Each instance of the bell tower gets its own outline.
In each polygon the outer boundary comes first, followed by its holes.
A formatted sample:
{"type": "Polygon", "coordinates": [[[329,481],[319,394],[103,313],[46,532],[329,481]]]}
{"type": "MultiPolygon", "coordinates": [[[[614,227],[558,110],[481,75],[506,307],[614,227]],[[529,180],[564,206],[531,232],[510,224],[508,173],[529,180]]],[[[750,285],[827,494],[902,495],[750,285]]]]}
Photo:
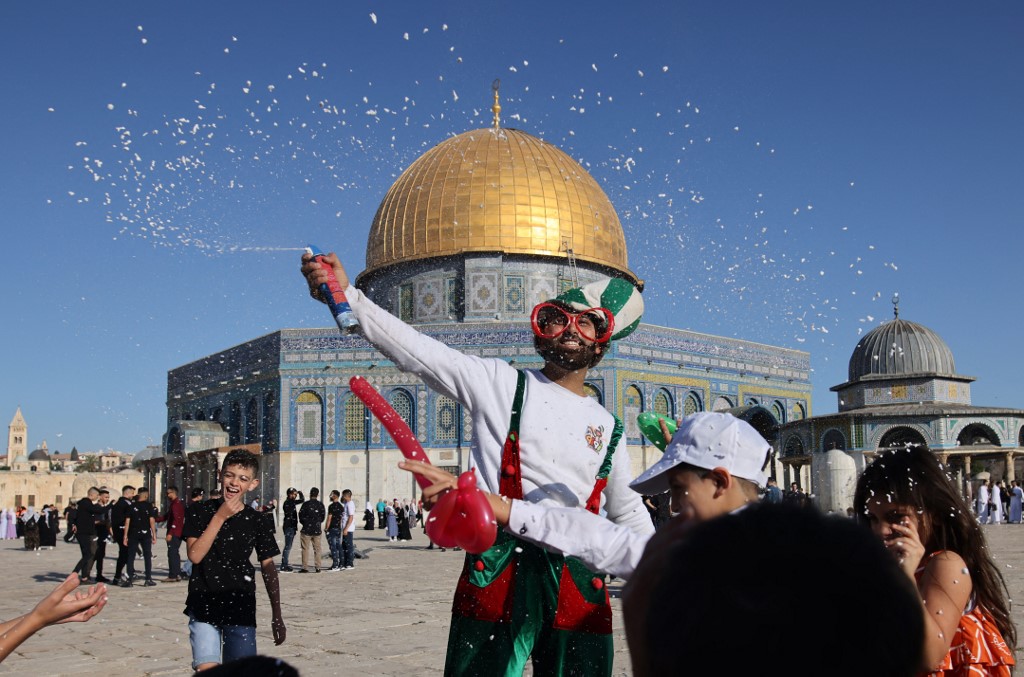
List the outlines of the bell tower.
{"type": "Polygon", "coordinates": [[[20,455],[27,455],[27,425],[25,420],[19,406],[9,426],[7,453],[7,462],[8,468],[12,466],[15,459],[20,455]]]}

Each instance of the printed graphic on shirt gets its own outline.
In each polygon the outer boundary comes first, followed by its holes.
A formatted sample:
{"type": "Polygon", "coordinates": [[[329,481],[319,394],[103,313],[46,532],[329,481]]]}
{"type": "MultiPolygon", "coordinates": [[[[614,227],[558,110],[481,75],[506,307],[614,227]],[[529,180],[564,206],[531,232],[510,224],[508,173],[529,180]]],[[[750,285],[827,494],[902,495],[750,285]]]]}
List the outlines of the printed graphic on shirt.
{"type": "Polygon", "coordinates": [[[604,445],[603,436],[604,430],[604,426],[588,426],[586,434],[586,440],[589,448],[596,452],[600,452],[604,445]]]}

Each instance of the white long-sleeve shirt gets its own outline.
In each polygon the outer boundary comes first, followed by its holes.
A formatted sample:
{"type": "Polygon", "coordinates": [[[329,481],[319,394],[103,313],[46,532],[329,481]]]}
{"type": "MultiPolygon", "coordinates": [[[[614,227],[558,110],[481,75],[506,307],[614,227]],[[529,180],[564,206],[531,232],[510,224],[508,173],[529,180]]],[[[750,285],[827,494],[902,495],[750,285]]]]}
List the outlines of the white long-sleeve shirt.
{"type": "Polygon", "coordinates": [[[523,539],[564,555],[576,557],[591,570],[627,579],[634,572],[653,533],[653,527],[648,531],[641,533],[625,528],[580,508],[565,508],[514,500],[512,504],[507,530],[523,539]]]}
{"type": "MultiPolygon", "coordinates": [[[[502,360],[465,355],[443,343],[422,334],[370,301],[362,292],[350,285],[345,291],[364,337],[402,370],[416,374],[432,389],[463,404],[473,417],[472,457],[480,485],[492,493],[499,494],[501,456],[510,421],[518,371],[502,360]]],[[[581,509],[592,491],[615,420],[596,400],[572,392],[546,378],[539,370],[526,370],[526,387],[520,425],[520,456],[524,501],[581,509]]],[[[653,534],[653,527],[639,495],[627,486],[632,478],[627,450],[623,441],[614,455],[612,469],[602,498],[602,508],[608,519],[639,534],[653,534]]]]}

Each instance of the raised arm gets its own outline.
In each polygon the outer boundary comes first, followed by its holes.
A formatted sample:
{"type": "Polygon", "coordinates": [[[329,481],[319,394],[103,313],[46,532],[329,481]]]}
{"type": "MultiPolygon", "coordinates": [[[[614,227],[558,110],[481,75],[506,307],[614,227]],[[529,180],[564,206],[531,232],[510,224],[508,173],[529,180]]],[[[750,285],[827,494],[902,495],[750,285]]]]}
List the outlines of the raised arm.
{"type": "Polygon", "coordinates": [[[28,613],[5,623],[0,624],[0,663],[23,642],[41,629],[58,623],[87,621],[101,611],[107,601],[106,588],[103,584],[91,587],[86,593],[77,591],[80,581],[78,574],[71,574],[28,613]]]}
{"type": "Polygon", "coordinates": [[[193,564],[200,564],[209,551],[220,529],[228,518],[242,511],[243,507],[240,497],[232,499],[226,499],[211,518],[209,523],[199,537],[191,537],[187,539],[187,556],[193,564]]]}
{"type": "MultiPolygon", "coordinates": [[[[325,257],[342,287],[359,322],[361,335],[403,371],[416,374],[431,388],[472,408],[475,404],[474,392],[485,392],[490,399],[497,392],[508,391],[509,406],[514,392],[515,370],[503,361],[468,356],[420,332],[376,305],[349,283],[349,278],[337,256],[332,253],[325,257]],[[502,375],[507,382],[494,383],[502,375]]],[[[302,270],[314,298],[320,298],[319,285],[327,281],[327,273],[307,254],[302,257],[302,270]]]]}

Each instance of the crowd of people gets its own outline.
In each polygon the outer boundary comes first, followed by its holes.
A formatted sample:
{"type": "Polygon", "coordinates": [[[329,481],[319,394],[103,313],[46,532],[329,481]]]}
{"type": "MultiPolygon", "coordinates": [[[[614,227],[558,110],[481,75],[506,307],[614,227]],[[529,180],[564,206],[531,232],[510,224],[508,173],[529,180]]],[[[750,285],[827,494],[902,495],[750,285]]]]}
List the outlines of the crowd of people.
{"type": "Polygon", "coordinates": [[[988,479],[983,479],[977,491],[975,503],[975,513],[978,521],[984,524],[1022,524],[1022,501],[1024,501],[1024,492],[1018,480],[1010,480],[1008,484],[1004,479],[993,483],[988,479]]]}
{"type": "Polygon", "coordinates": [[[56,540],[60,530],[60,512],[52,505],[44,505],[38,513],[33,506],[26,507],[18,506],[13,509],[3,509],[0,513],[0,540],[23,539],[26,550],[37,551],[43,549],[53,549],[56,545],[56,540]]]}
{"type": "MultiPolygon", "coordinates": [[[[933,453],[920,445],[880,453],[857,480],[851,521],[813,510],[813,497],[794,484],[784,493],[767,474],[773,449],[749,424],[726,413],[699,412],[682,419],[672,435],[663,423],[664,452],[657,462],[633,479],[626,456],[615,452],[625,430],[622,422],[585,393],[585,377],[615,342],[638,326],[643,305],[637,289],[623,280],[598,281],[537,305],[530,319],[543,368],[519,370],[502,360],[467,356],[422,334],[377,306],[352,285],[336,256],[321,261],[304,256],[302,271],[315,298],[321,298],[328,265],[346,293],[364,337],[403,370],[414,373],[437,391],[462,403],[473,420],[472,463],[499,530],[492,547],[467,554],[452,604],[445,675],[518,674],[531,662],[534,674],[612,675],[612,615],[607,585],[610,575],[624,579],[623,616],[633,674],[747,674],[760,668],[739,661],[773,655],[793,641],[793,628],[800,628],[801,659],[776,668],[797,676],[1011,675],[1017,638],[1005,582],[988,549],[979,521],[1002,521],[1002,493],[1008,495],[1010,520],[1020,522],[1020,486],[982,486],[976,515],[933,453]],[[828,622],[808,622],[808,610],[827,610],[828,622]]],[[[222,496],[181,507],[175,487],[167,487],[168,509],[159,515],[142,489],[123,487],[117,517],[106,492],[96,487],[74,505],[73,532],[83,556],[65,585],[88,581],[108,528],[119,549],[117,584],[132,585],[136,551],[145,561],[144,585],[153,585],[150,560],[158,523],[166,522],[168,549],[185,544],[192,572],[169,570],[168,582],[189,578],[185,605],[195,671],[256,659],[256,593],[254,552],[270,602],[272,639],[278,646],[286,640],[278,572],[320,573],[325,533],[333,571],[351,570],[356,554],[352,536],[357,513],[351,490],[331,491],[326,506],[316,486],[304,494],[290,487],[283,505],[284,553],[277,546],[274,520],[245,501],[259,485],[260,457],[240,448],[227,453],[220,471],[222,496]],[[296,534],[300,539],[301,568],[288,563],[296,534]]],[[[436,466],[405,460],[398,467],[429,480],[420,502],[366,503],[364,525],[384,529],[388,541],[411,540],[411,530],[459,480],[436,466]]],[[[60,587],[36,611],[7,623],[21,638],[50,623],[85,618],[102,608],[93,591],[70,596],[60,587]]]]}

